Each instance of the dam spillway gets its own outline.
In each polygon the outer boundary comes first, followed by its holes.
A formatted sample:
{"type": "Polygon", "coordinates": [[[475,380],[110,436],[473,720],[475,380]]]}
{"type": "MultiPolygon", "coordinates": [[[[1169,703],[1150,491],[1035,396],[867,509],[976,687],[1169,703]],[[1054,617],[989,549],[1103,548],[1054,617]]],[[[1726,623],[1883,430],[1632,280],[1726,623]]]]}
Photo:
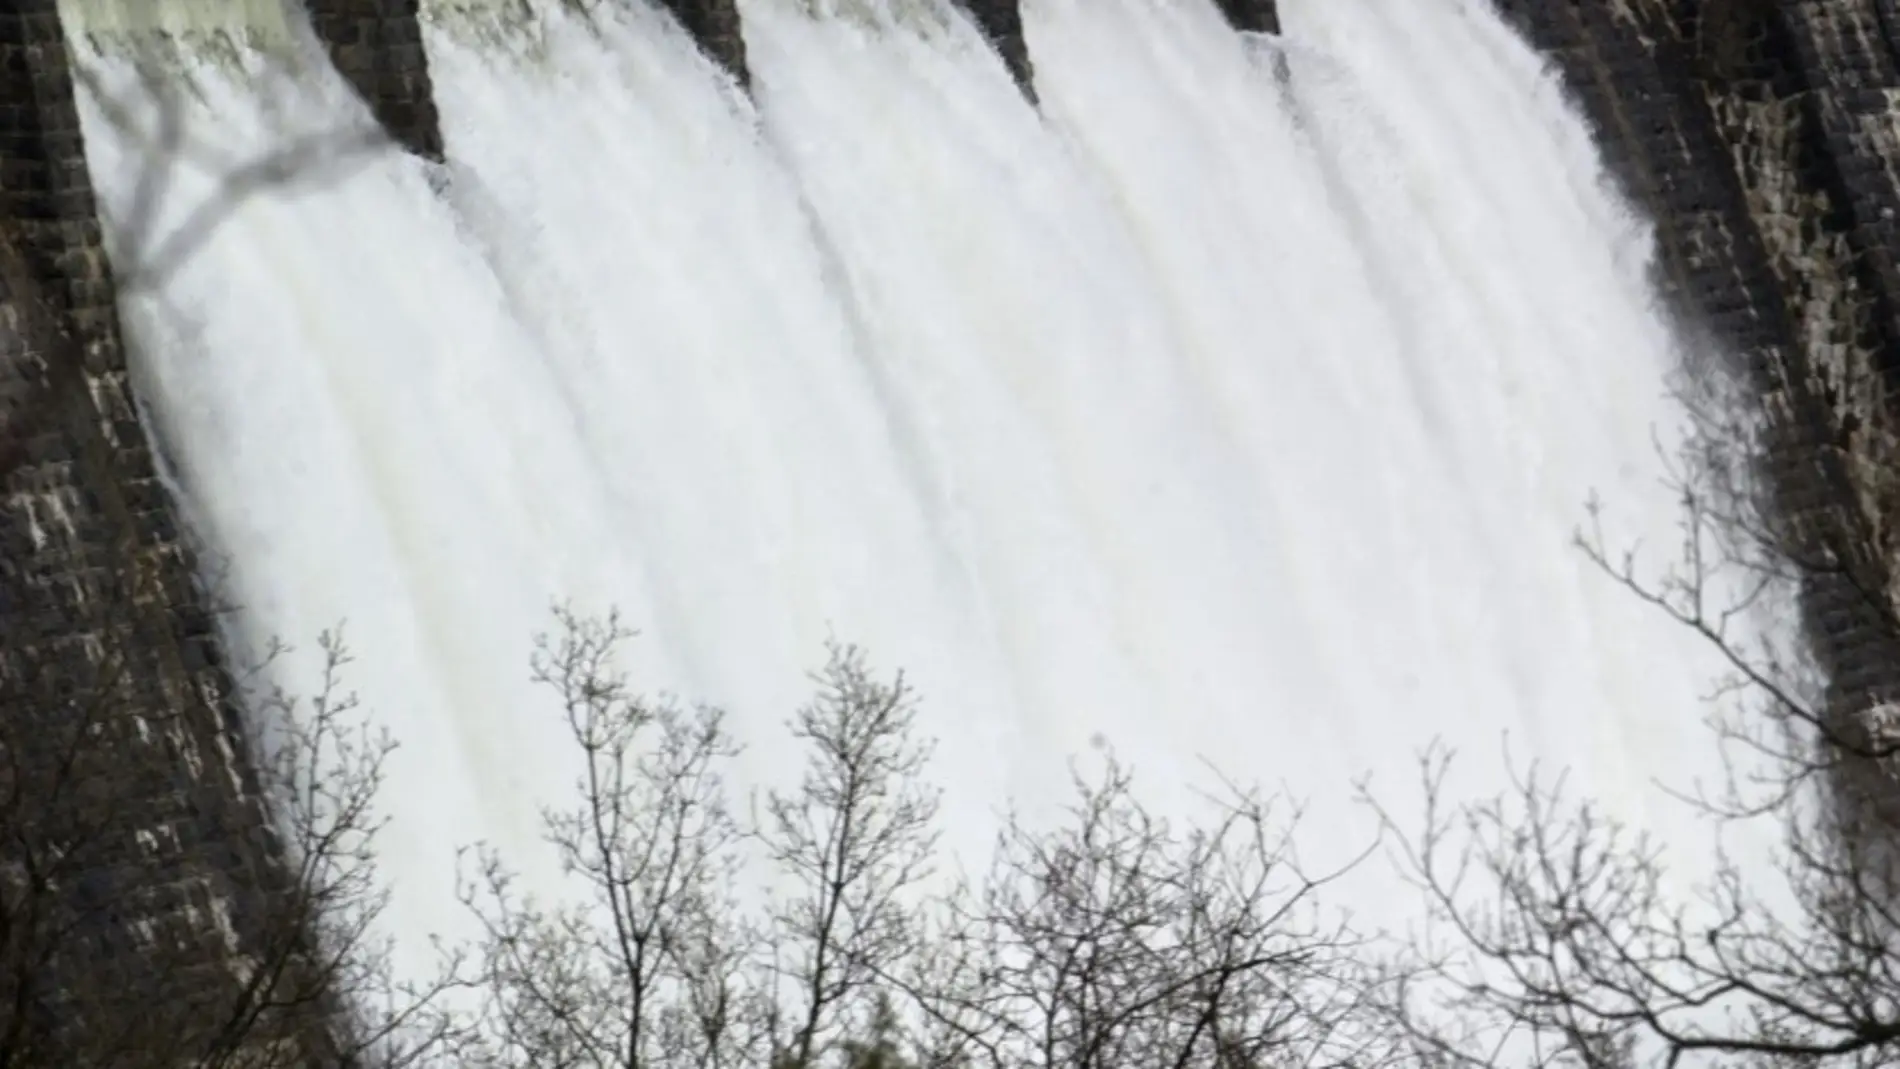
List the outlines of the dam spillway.
{"type": "MultiPolygon", "coordinates": [[[[636,680],[733,709],[751,784],[778,778],[773,741],[828,633],[863,642],[922,689],[960,854],[980,854],[1004,800],[1048,806],[1065,760],[1104,739],[1133,760],[1149,787],[1183,807],[1202,760],[1312,799],[1317,853],[1357,846],[1367,828],[1342,802],[1354,775],[1404,776],[1415,747],[1442,735],[1489,761],[1500,738],[1564,764],[1638,818],[1658,799],[1650,775],[1681,772],[1703,738],[1694,711],[1708,663],[1589,567],[1568,544],[1591,492],[1603,494],[1617,534],[1670,544],[1674,502],[1657,484],[1656,438],[1674,434],[1679,345],[1651,291],[1649,232],[1610,186],[1589,129],[1536,57],[1483,3],[1280,3],[1281,47],[1233,34],[1236,5],[1030,1],[1020,15],[1037,108],[985,24],[944,4],[919,21],[872,4],[814,19],[790,3],[741,2],[747,92],[659,8],[429,3],[417,10],[444,164],[391,156],[242,204],[156,293],[129,295],[122,309],[147,418],[173,473],[182,510],[247,614],[229,640],[237,656],[347,620],[366,706],[404,742],[391,773],[392,931],[445,930],[453,848],[483,838],[535,865],[538,806],[573,777],[544,698],[525,684],[527,642],[553,599],[620,605],[646,634],[633,648],[636,680]]],[[[211,59],[168,51],[192,132],[229,160],[254,158],[288,136],[389,117],[288,29],[211,59]],[[301,49],[287,78],[266,82],[260,56],[301,49]]],[[[143,143],[82,94],[91,164],[109,230],[135,207],[143,143]]],[[[153,28],[104,27],[81,64],[128,100],[153,28]]],[[[161,219],[175,228],[217,187],[188,169],[170,181],[161,219]]],[[[290,661],[282,682],[307,688],[309,663],[290,661]]],[[[1356,889],[1369,914],[1387,891],[1356,889]]]]}
{"type": "MultiPolygon", "coordinates": [[[[1669,429],[1673,340],[1647,295],[1645,230],[1608,189],[1586,130],[1527,49],[1479,5],[1282,4],[1297,79],[1281,87],[1211,6],[1042,2],[1025,10],[1043,117],[1025,103],[971,21],[820,19],[765,0],[743,6],[755,108],[721,90],[721,75],[658,12],[537,10],[531,49],[433,22],[425,34],[452,180],[443,200],[407,158],[377,159],[341,181],[246,202],[154,299],[126,303],[156,425],[190,515],[227,559],[248,637],[304,636],[343,619],[361,651],[357,689],[404,743],[391,770],[396,931],[439,925],[453,847],[483,838],[532,859],[537,807],[574,772],[521,666],[551,598],[620,603],[640,626],[636,678],[731,708],[749,742],[748,778],[773,782],[770,738],[828,632],[865,642],[925,693],[960,849],[978,852],[1004,799],[1044,806],[1067,758],[1106,738],[1166,794],[1191,785],[1199,757],[1314,799],[1314,821],[1352,821],[1340,799],[1356,773],[1402,774],[1413,748],[1446,733],[1485,749],[1506,730],[1641,809],[1657,757],[1691,749],[1699,660],[1568,547],[1592,489],[1641,532],[1671,523],[1650,433],[1669,429]]],[[[243,155],[357,105],[321,72],[266,103],[230,70],[209,63],[177,72],[193,86],[192,127],[243,155]]],[[[94,115],[87,142],[108,221],[129,203],[133,142],[94,115]]],[[[168,221],[212,188],[188,173],[174,181],[168,221]]],[[[110,49],[91,61],[103,85],[126,74],[110,49]]]]}

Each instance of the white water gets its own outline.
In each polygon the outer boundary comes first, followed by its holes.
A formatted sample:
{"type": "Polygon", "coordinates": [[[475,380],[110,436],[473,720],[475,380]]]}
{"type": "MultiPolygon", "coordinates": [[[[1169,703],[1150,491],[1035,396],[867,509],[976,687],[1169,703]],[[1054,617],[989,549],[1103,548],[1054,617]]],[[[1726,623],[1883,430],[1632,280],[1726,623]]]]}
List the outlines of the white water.
{"type": "MultiPolygon", "coordinates": [[[[343,617],[360,658],[350,681],[403,743],[390,772],[391,930],[459,932],[449,890],[454,847],[485,838],[534,863],[536,810],[573,771],[553,708],[525,682],[528,639],[552,598],[621,605],[645,632],[629,662],[641,684],[727,705],[750,749],[744,775],[760,783],[789,772],[777,725],[803,695],[827,633],[863,643],[920,687],[959,850],[980,850],[1006,797],[1038,806],[1057,796],[1065,761],[1100,735],[1137,764],[1152,796],[1176,808],[1202,760],[1310,799],[1309,861],[1347,857],[1370,831],[1345,800],[1358,774],[1404,794],[1414,751],[1440,735],[1468,750],[1471,788],[1494,784],[1500,744],[1567,766],[1626,816],[1662,820],[1655,773],[1679,782],[1708,764],[1697,699],[1711,667],[1693,645],[1593,571],[1568,542],[1592,489],[1610,502],[1611,541],[1675,545],[1652,435],[1670,436],[1672,345],[1645,292],[1646,236],[1604,189],[1595,151],[1531,56],[1477,0],[1284,0],[1293,94],[1199,0],[1029,0],[1025,17],[1045,108],[1033,112],[961,17],[930,31],[801,17],[786,0],[747,0],[757,114],[658,15],[605,15],[591,31],[556,13],[507,45],[438,25],[428,39],[454,175],[446,203],[410,159],[380,159],[340,183],[250,200],[159,292],[126,307],[144,389],[198,523],[229,560],[251,641],[274,632],[302,642],[343,617]]],[[[192,128],[244,156],[283,134],[364,118],[333,77],[312,75],[278,95],[205,65],[192,128]]],[[[104,204],[122,219],[133,200],[137,145],[93,112],[88,145],[104,204]]],[[[1349,897],[1378,921],[1402,918],[1408,905],[1369,872],[1349,897]]],[[[169,189],[170,221],[211,188],[189,169],[169,189]]],[[[122,86],[122,63],[91,64],[122,86]]]]}

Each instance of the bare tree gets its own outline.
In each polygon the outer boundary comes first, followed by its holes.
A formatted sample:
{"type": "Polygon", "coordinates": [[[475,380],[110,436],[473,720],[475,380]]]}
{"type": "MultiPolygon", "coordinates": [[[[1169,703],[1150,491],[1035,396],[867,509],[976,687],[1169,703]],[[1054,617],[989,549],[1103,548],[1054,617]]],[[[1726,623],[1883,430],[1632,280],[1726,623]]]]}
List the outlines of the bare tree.
{"type": "Polygon", "coordinates": [[[462,899],[480,922],[481,1058],[485,1064],[532,1066],[816,1066],[835,1050],[862,1061],[870,1048],[848,1042],[879,1013],[872,981],[913,947],[914,927],[904,895],[921,877],[934,840],[935,794],[919,782],[927,749],[915,741],[910,694],[904,683],[875,680],[856,649],[833,647],[815,699],[796,714],[791,729],[807,755],[805,774],[797,790],[766,796],[760,825],[742,825],[728,808],[721,768],[737,751],[717,708],[681,708],[636,696],[613,665],[616,650],[631,634],[615,615],[597,622],[560,610],[557,635],[540,639],[534,677],[560,694],[568,732],[585,762],[575,807],[544,812],[547,838],[580,890],[574,901],[547,903],[518,890],[519,879],[492,850],[478,850],[462,899]],[[748,845],[779,882],[764,917],[751,917],[734,894],[748,845]]]}
{"type": "Polygon", "coordinates": [[[483,853],[464,898],[482,922],[484,1065],[650,1067],[769,1064],[784,1069],[934,1069],[1150,1065],[1199,1069],[1277,1069],[1284,1066],[1417,1064],[1417,1045],[1366,999],[1377,990],[1361,939],[1316,900],[1334,874],[1307,875],[1291,847],[1296,814],[1284,818],[1256,792],[1225,783],[1207,797],[1212,822],[1175,829],[1136,799],[1129,771],[1111,758],[1099,782],[1076,775],[1076,804],[1047,830],[1009,821],[986,879],[975,890],[934,881],[938,793],[927,781],[930,745],[918,735],[915,699],[903,676],[879,677],[858,648],[833,643],[814,695],[789,724],[805,760],[797,787],[767,794],[752,827],[727,812],[715,770],[735,753],[715,709],[682,710],[635,696],[612,665],[612,649],[629,636],[616,617],[593,623],[561,612],[561,638],[543,640],[535,674],[561,694],[568,731],[586,762],[575,807],[546,813],[548,836],[581,892],[576,903],[544,904],[518,891],[516,876],[483,853]],[[762,909],[746,911],[728,890],[739,874],[760,873],[762,909]]]}
{"type": "Polygon", "coordinates": [[[375,808],[385,778],[384,764],[397,742],[360,715],[357,695],[344,689],[343,672],[352,659],[338,631],[319,638],[322,666],[318,690],[306,702],[275,686],[247,703],[269,728],[256,749],[259,785],[283,844],[286,873],[262,875],[271,892],[252,949],[239,939],[230,948],[243,964],[242,988],[224,1007],[214,1044],[218,1056],[197,1062],[206,1066],[308,1065],[308,1046],[275,1059],[261,1059],[253,1049],[258,1035],[284,1034],[307,1006],[321,1009],[324,1056],[338,1065],[387,1069],[432,1064],[452,1051],[461,1038],[439,996],[460,982],[460,955],[446,952],[435,975],[422,979],[397,977],[392,962],[393,937],[377,928],[389,893],[377,870],[377,838],[386,821],[375,808]]]}
{"type": "Polygon", "coordinates": [[[1692,892],[1672,880],[1669,847],[1617,821],[1546,768],[1520,769],[1505,795],[1461,805],[1447,797],[1448,752],[1438,747],[1421,757],[1422,819],[1404,820],[1374,796],[1404,872],[1424,894],[1431,923],[1383,999],[1397,1022],[1448,1065],[1498,1065],[1818,1067],[1892,1065],[1900,1056],[1900,834],[1892,683],[1900,667],[1900,624],[1891,583],[1895,442],[1884,396],[1835,399],[1834,414],[1852,417],[1797,427],[1808,439],[1790,444],[1788,424],[1755,427],[1704,411],[1671,476],[1683,508],[1681,557],[1659,575],[1645,576],[1633,554],[1610,551],[1594,521],[1578,537],[1583,553],[1634,596],[1699,637],[1728,668],[1713,693],[1707,722],[1727,766],[1723,782],[1674,792],[1718,846],[1712,878],[1692,892]],[[1761,459],[1798,445],[1819,458],[1806,470],[1843,474],[1817,506],[1797,511],[1760,488],[1761,459]],[[1722,848],[1733,831],[1777,843],[1768,859],[1742,858],[1722,848]],[[1785,628],[1803,607],[1808,628],[1791,640],[1755,628],[1766,614],[1785,628]]]}
{"type": "Polygon", "coordinates": [[[770,920],[773,967],[790,1020],[774,1037],[776,1063],[799,1069],[815,1066],[832,1045],[871,1023],[878,1005],[876,979],[916,953],[920,935],[913,913],[937,840],[938,793],[924,778],[932,748],[917,737],[913,694],[900,674],[888,683],[873,676],[860,649],[833,643],[818,682],[818,697],[797,712],[791,730],[806,752],[805,774],[796,792],[770,794],[758,836],[786,892],[775,901],[770,920]]]}
{"type": "MultiPolygon", "coordinates": [[[[0,1067],[414,1065],[448,1044],[447,1021],[432,1009],[447,976],[413,986],[391,976],[386,944],[371,935],[383,899],[374,871],[375,800],[389,741],[358,732],[355,702],[339,688],[345,648],[326,636],[322,690],[304,703],[246,680],[207,684],[194,637],[179,639],[176,621],[217,611],[185,612],[189,588],[172,551],[139,535],[118,486],[85,486],[76,501],[45,492],[43,467],[73,461],[96,478],[125,477],[114,442],[140,431],[116,422],[102,438],[101,385],[118,374],[94,344],[111,330],[70,309],[71,271],[105,280],[97,250],[67,247],[71,233],[28,212],[0,222],[0,384],[0,487],[16,507],[0,527],[0,612],[11,648],[0,662],[0,1067]],[[77,455],[43,453],[55,431],[77,455]]],[[[137,195],[117,230],[113,264],[118,298],[155,291],[245,201],[297,183],[330,178],[372,156],[388,139],[356,125],[288,143],[254,160],[220,161],[187,134],[178,96],[160,93],[155,126],[137,129],[125,104],[76,68],[74,76],[111,120],[144,135],[137,195]],[[158,206],[175,173],[183,165],[213,168],[220,187],[169,234],[157,233],[158,206]]]]}
{"type": "Polygon", "coordinates": [[[180,766],[215,769],[229,760],[198,748],[202,741],[117,700],[124,693],[119,661],[106,659],[97,685],[18,706],[29,715],[0,727],[0,1065],[118,1067],[286,1067],[313,1064],[403,1066],[417,1063],[451,1041],[450,1022],[433,1007],[454,969],[420,985],[392,976],[386,942],[372,934],[385,897],[374,872],[378,821],[372,809],[391,742],[358,726],[354,698],[341,689],[340,671],[349,660],[340,638],[324,637],[323,687],[306,703],[274,690],[256,700],[279,727],[254,765],[257,779],[242,796],[271,799],[271,822],[243,809],[189,813],[158,822],[128,806],[153,797],[121,757],[124,745],[171,743],[180,766]],[[190,835],[199,821],[217,834],[236,819],[276,838],[248,860],[258,868],[234,872],[242,857],[208,868],[154,837],[190,835]],[[97,957],[110,959],[117,974],[100,981],[97,957]],[[207,978],[204,963],[215,958],[228,973],[207,978]],[[127,857],[128,837],[142,849],[127,857]]]}
{"type": "Polygon", "coordinates": [[[545,831],[565,871],[577,878],[581,893],[575,902],[545,904],[517,889],[518,878],[491,849],[476,850],[474,872],[462,880],[462,900],[480,922],[480,1063],[501,1066],[737,1066],[757,1064],[766,1039],[764,998],[747,963],[754,939],[733,898],[741,830],[725,800],[720,765],[736,752],[719,709],[686,709],[637,697],[612,664],[620,644],[631,635],[615,616],[597,622],[560,610],[558,635],[538,640],[534,677],[560,694],[568,732],[585,761],[575,806],[544,812],[545,831]]]}
{"type": "Polygon", "coordinates": [[[980,890],[953,898],[945,922],[903,983],[928,1020],[923,1064],[1062,1067],[1158,1066],[1239,1069],[1318,1064],[1385,1065],[1399,1052],[1382,1023],[1361,1004],[1368,975],[1361,963],[1362,938],[1322,910],[1317,894],[1340,873],[1310,875],[1301,868],[1291,840],[1298,814],[1281,819],[1268,799],[1229,784],[1209,796],[1210,820],[1178,830],[1136,799],[1130,770],[1110,756],[1098,780],[1075,775],[1076,801],[1053,828],[1035,831],[1013,818],[1001,836],[993,868],[980,890]]]}

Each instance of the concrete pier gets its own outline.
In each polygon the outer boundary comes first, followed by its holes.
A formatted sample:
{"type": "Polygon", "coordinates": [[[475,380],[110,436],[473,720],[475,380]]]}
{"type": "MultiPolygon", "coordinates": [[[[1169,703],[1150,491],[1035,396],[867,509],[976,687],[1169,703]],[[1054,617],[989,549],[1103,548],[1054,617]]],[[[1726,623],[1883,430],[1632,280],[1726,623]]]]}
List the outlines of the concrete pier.
{"type": "Polygon", "coordinates": [[[439,161],[443,158],[443,142],[419,20],[418,0],[304,0],[312,29],[324,43],[335,67],[363,98],[387,133],[407,150],[424,158],[439,161]]]}
{"type": "Polygon", "coordinates": [[[0,218],[0,751],[0,788],[9,847],[0,858],[0,894],[13,909],[39,885],[24,873],[38,871],[58,893],[43,897],[40,924],[5,926],[6,961],[44,954],[30,991],[7,990],[6,1004],[50,1023],[49,1049],[34,1064],[103,1064],[100,1044],[135,1043],[141,1026],[168,1030],[167,1043],[192,1044],[194,1023],[215,1027],[236,1003],[242,959],[254,952],[270,889],[282,886],[284,871],[260,800],[207,606],[136,410],[117,318],[115,278],[104,251],[82,140],[65,32],[55,0],[10,0],[0,14],[0,218]]]}

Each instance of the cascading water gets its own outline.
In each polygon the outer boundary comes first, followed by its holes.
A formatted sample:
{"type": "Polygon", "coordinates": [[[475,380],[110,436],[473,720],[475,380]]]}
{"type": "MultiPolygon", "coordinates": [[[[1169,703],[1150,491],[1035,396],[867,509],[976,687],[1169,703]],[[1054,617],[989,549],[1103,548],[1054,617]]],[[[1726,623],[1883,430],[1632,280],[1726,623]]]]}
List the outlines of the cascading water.
{"type": "MultiPolygon", "coordinates": [[[[387,793],[391,931],[461,933],[450,898],[454,848],[484,838],[533,867],[538,805],[564,791],[575,769],[548,697],[527,684],[529,641],[553,599],[622,607],[645,634],[628,652],[636,681],[731,709],[753,784],[787,773],[777,731],[833,633],[908,671],[923,695],[956,848],[967,858],[984,848],[1007,798],[1035,809],[1058,798],[1063,762],[1101,736],[1136,765],[1150,797],[1175,810],[1214,765],[1311,800],[1305,844],[1315,865],[1353,855],[1371,830],[1346,801],[1359,774],[1403,789],[1417,748],[1444,736],[1493,773],[1507,731],[1517,756],[1549,758],[1626,815],[1655,822],[1653,774],[1685,777],[1710,760],[1697,700],[1711,667],[1689,639],[1598,574],[1569,543],[1593,490],[1608,502],[1609,541],[1676,545],[1656,447],[1679,433],[1666,382],[1678,356],[1644,286],[1647,236],[1607,188],[1586,131],[1532,55],[1480,0],[1283,0],[1285,84],[1264,43],[1237,38],[1204,0],[1026,0],[1025,19],[1043,107],[1031,109],[968,22],[945,7],[813,17],[792,0],[743,3],[756,110],[661,15],[602,4],[588,20],[551,1],[506,20],[465,2],[432,8],[428,44],[451,163],[440,196],[417,160],[378,157],[343,178],[246,199],[174,272],[124,307],[145,399],[193,520],[225,566],[250,651],[347,620],[354,689],[400,740],[387,793]]],[[[304,41],[278,33],[187,54],[168,71],[193,136],[249,159],[293,134],[367,119],[304,41]],[[260,76],[289,55],[287,80],[260,76]]],[[[123,262],[145,148],[87,93],[89,156],[123,262]]],[[[110,99],[128,98],[141,37],[118,34],[81,60],[110,99]]],[[[216,167],[178,166],[162,197],[161,233],[215,193],[216,167]]],[[[1372,868],[1340,893],[1375,923],[1403,917],[1410,905],[1372,868]]],[[[308,652],[277,665],[287,686],[309,689],[308,652]]]]}

